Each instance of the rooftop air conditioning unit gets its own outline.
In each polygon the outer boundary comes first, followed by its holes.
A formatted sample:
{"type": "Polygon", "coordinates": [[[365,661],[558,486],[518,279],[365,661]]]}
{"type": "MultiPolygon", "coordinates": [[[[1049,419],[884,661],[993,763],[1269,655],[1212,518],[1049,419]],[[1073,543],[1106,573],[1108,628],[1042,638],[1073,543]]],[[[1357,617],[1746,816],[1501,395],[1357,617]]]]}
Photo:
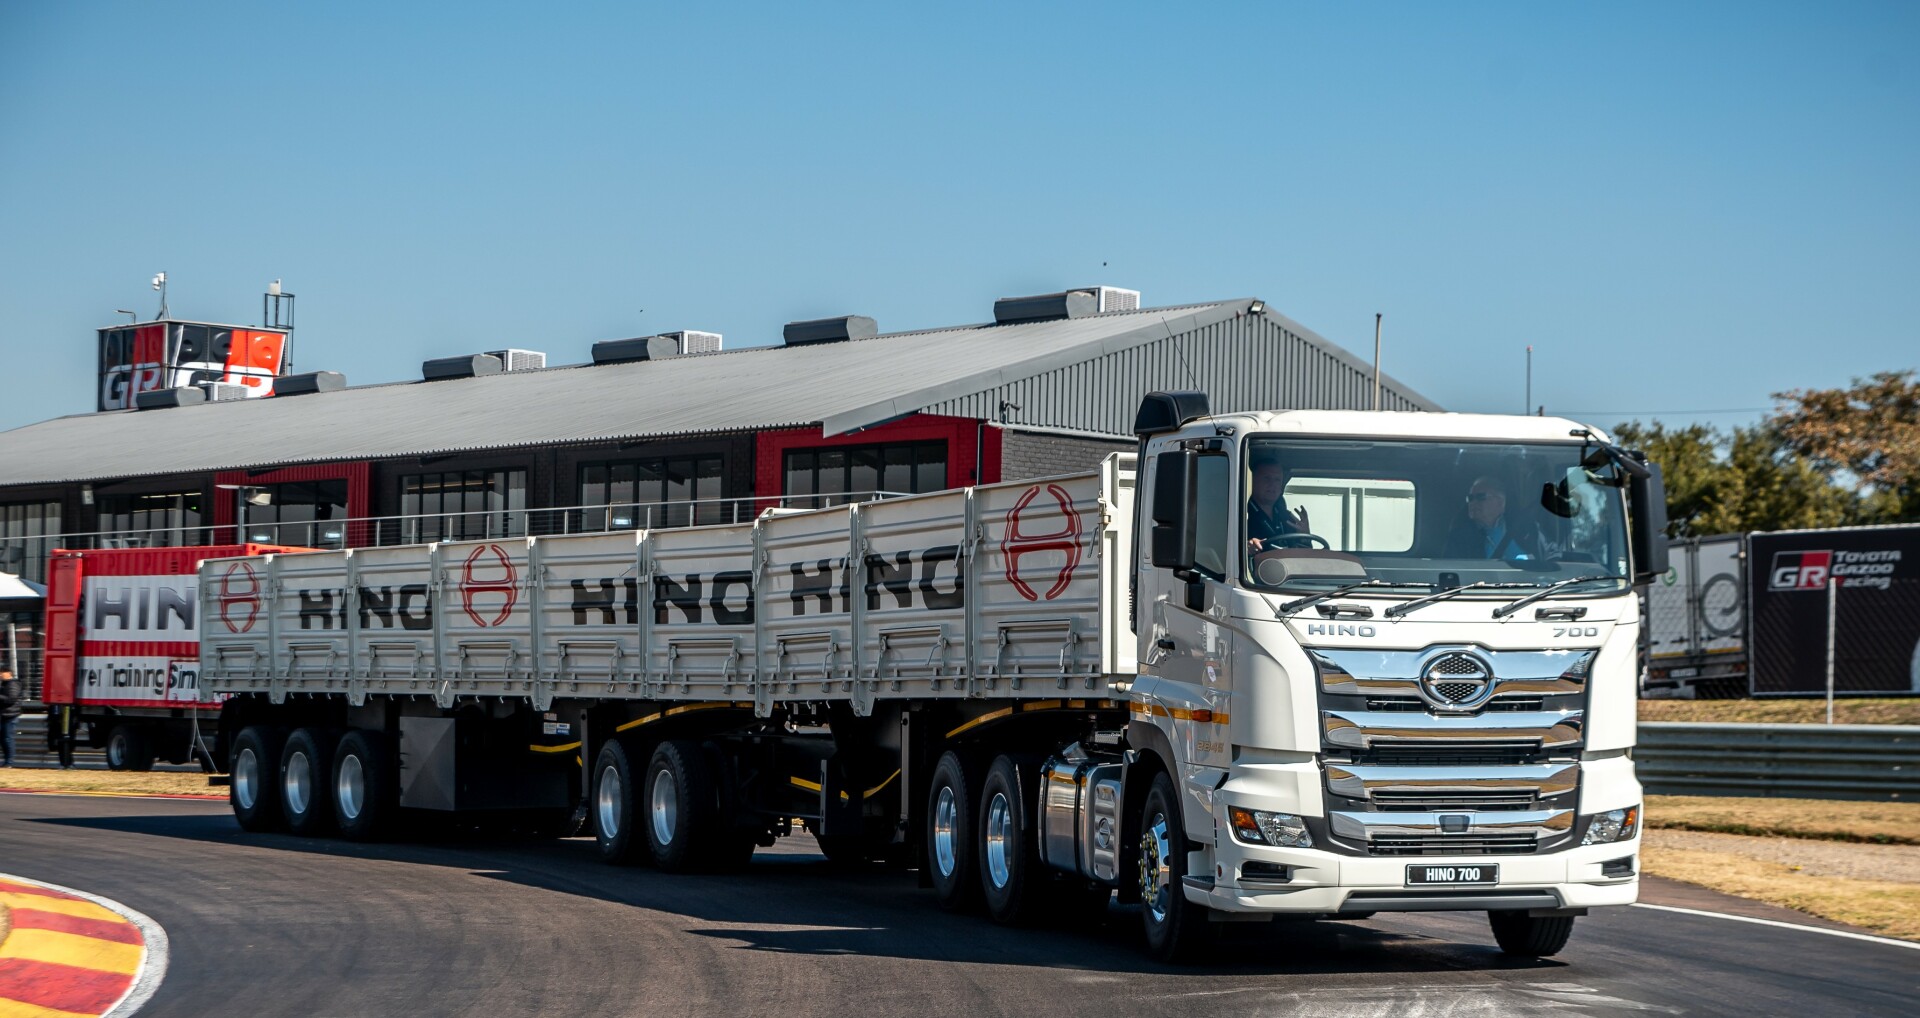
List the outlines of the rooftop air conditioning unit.
{"type": "Polygon", "coordinates": [[[722,335],[718,333],[689,330],[664,334],[675,340],[682,355],[720,352],[722,348],[722,335]]]}
{"type": "Polygon", "coordinates": [[[504,371],[508,372],[539,369],[546,367],[546,355],[542,352],[520,349],[503,349],[505,350],[485,351],[488,355],[498,358],[504,371]]]}
{"type": "Polygon", "coordinates": [[[1095,293],[1097,312],[1133,311],[1140,309],[1140,291],[1107,286],[1093,286],[1080,288],[1095,293]]]}
{"type": "Polygon", "coordinates": [[[207,402],[217,402],[242,400],[248,397],[249,389],[246,385],[217,382],[200,383],[199,387],[204,391],[207,402]]]}

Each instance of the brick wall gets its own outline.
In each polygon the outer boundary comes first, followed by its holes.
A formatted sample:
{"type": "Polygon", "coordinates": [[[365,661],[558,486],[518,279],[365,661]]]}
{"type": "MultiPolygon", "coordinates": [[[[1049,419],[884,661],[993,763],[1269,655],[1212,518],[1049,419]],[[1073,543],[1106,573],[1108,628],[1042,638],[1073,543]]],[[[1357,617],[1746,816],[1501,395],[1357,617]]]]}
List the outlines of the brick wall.
{"type": "Polygon", "coordinates": [[[1104,440],[1007,429],[1002,432],[1001,477],[1008,480],[1076,473],[1092,470],[1110,453],[1134,449],[1135,443],[1120,439],[1104,440]]]}

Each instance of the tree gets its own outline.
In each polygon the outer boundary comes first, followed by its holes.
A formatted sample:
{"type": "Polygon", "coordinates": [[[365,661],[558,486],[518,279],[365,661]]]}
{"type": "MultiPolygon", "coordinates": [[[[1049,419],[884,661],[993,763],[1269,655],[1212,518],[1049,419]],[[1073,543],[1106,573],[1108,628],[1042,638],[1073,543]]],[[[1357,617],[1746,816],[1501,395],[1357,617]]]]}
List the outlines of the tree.
{"type": "Polygon", "coordinates": [[[1726,433],[1701,424],[1671,429],[1657,421],[1645,425],[1635,422],[1617,427],[1615,437],[1621,444],[1642,450],[1662,468],[1668,499],[1668,534],[1677,537],[1696,537],[1735,532],[1823,527],[1869,521],[1874,515],[1856,494],[1834,483],[1830,475],[1799,456],[1778,431],[1767,423],[1726,433]]]}
{"type": "Polygon", "coordinates": [[[1867,379],[1855,379],[1849,389],[1795,390],[1774,394],[1784,404],[1772,419],[1785,443],[1828,475],[1844,469],[1868,489],[1867,504],[1896,519],[1920,519],[1920,385],[1913,370],[1880,372],[1867,379]]]}

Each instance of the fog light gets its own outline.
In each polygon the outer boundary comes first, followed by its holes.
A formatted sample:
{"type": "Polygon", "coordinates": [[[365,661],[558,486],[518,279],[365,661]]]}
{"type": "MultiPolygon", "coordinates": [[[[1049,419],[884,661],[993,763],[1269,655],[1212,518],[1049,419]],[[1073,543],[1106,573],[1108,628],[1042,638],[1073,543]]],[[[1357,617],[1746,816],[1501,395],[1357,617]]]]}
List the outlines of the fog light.
{"type": "Polygon", "coordinates": [[[1245,843],[1285,847],[1311,848],[1313,842],[1303,820],[1297,815],[1249,809],[1237,806],[1228,808],[1230,824],[1237,839],[1245,843]]]}
{"type": "Polygon", "coordinates": [[[1612,810],[1594,815],[1591,819],[1586,833],[1582,840],[1582,845],[1604,844],[1632,839],[1636,835],[1639,806],[1612,810]]]}

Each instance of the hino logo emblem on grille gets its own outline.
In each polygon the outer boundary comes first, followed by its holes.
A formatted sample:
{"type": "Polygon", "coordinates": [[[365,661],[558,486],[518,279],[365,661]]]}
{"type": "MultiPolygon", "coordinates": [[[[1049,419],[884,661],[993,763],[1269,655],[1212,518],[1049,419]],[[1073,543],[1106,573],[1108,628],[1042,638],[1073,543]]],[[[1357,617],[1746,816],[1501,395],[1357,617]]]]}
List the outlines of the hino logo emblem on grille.
{"type": "Polygon", "coordinates": [[[1450,651],[1438,655],[1427,662],[1420,675],[1418,690],[1423,699],[1436,709],[1446,711],[1471,711],[1480,708],[1491,697],[1494,687],[1494,678],[1491,666],[1481,656],[1461,651],[1450,651]]]}

